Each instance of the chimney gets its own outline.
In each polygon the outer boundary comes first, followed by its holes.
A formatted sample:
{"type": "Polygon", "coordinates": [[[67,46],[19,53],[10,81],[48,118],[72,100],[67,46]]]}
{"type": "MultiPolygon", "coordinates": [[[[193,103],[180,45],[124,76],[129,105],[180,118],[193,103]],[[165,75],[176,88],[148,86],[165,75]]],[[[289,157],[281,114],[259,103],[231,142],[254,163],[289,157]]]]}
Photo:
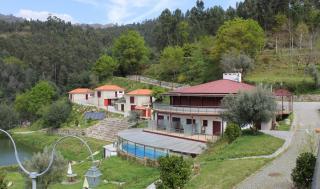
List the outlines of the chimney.
{"type": "Polygon", "coordinates": [[[223,79],[231,80],[234,81],[238,82],[242,82],[242,77],[241,79],[242,74],[238,72],[239,73],[223,73],[223,79]]]}

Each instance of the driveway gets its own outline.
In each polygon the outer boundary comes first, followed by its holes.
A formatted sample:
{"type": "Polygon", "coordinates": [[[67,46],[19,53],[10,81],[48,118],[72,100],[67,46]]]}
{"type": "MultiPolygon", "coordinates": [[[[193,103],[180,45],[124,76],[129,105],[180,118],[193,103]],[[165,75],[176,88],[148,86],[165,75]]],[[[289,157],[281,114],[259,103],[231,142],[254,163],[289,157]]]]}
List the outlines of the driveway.
{"type": "Polygon", "coordinates": [[[252,175],[245,180],[234,188],[243,189],[291,189],[293,185],[291,179],[291,172],[295,165],[296,158],[306,147],[306,129],[312,129],[320,127],[320,117],[318,111],[320,108],[320,102],[295,102],[294,105],[294,113],[295,115],[293,124],[295,133],[292,139],[292,141],[287,151],[286,151],[273,161],[269,164],[256,173],[252,175]]]}

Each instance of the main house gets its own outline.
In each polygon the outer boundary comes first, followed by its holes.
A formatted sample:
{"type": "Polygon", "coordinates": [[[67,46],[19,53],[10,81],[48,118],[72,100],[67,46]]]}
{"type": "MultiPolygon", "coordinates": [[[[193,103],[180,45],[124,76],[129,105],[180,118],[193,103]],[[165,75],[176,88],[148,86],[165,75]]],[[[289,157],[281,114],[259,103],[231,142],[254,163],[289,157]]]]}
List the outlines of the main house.
{"type": "Polygon", "coordinates": [[[187,136],[198,135],[221,135],[226,127],[226,121],[224,121],[221,115],[224,110],[221,106],[221,102],[224,97],[229,94],[236,94],[240,91],[247,91],[255,88],[253,85],[242,83],[237,74],[224,74],[224,79],[214,81],[194,86],[177,89],[165,94],[170,100],[170,104],[153,104],[153,121],[149,121],[149,129],[152,128],[152,132],[179,133],[187,136]]]}

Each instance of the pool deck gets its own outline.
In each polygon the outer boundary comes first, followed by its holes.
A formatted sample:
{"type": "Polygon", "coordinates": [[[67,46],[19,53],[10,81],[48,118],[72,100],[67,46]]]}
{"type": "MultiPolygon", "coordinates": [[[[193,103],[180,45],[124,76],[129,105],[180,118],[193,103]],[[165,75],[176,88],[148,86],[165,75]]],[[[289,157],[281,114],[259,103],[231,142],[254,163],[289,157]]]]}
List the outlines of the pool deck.
{"type": "Polygon", "coordinates": [[[144,132],[143,129],[126,129],[128,130],[120,131],[118,134],[119,137],[132,142],[142,145],[165,149],[175,152],[193,154],[201,154],[206,148],[206,144],[202,142],[195,141],[184,139],[168,136],[157,134],[156,133],[144,132]]]}

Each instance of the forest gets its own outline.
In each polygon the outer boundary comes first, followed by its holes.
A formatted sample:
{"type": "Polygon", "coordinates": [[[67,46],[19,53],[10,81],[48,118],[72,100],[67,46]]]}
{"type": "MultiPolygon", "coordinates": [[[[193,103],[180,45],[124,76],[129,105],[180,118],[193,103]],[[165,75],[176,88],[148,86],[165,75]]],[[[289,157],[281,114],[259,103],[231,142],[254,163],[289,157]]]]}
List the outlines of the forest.
{"type": "MultiPolygon", "coordinates": [[[[281,49],[301,49],[312,52],[319,48],[320,2],[316,0],[247,0],[237,3],[236,8],[229,7],[225,11],[220,5],[206,8],[203,1],[197,0],[192,8],[184,13],[178,9],[172,11],[168,9],[163,10],[157,18],[127,25],[117,25],[104,29],[93,28],[88,25],[73,25],[56,17],[49,17],[46,22],[21,20],[10,22],[0,20],[0,102],[4,112],[18,111],[20,117],[27,119],[33,118],[38,114],[33,110],[25,110],[27,94],[33,95],[33,89],[40,86],[56,91],[48,98],[52,100],[36,103],[48,103],[56,100],[67,91],[76,87],[94,87],[113,76],[124,76],[134,74],[140,74],[167,81],[195,84],[221,78],[222,71],[241,71],[244,75],[253,68],[259,54],[265,50],[271,50],[276,52],[281,49]]],[[[310,66],[313,70],[313,76],[317,81],[319,76],[316,66],[310,66]]],[[[314,63],[309,61],[310,65],[314,63]]]]}

